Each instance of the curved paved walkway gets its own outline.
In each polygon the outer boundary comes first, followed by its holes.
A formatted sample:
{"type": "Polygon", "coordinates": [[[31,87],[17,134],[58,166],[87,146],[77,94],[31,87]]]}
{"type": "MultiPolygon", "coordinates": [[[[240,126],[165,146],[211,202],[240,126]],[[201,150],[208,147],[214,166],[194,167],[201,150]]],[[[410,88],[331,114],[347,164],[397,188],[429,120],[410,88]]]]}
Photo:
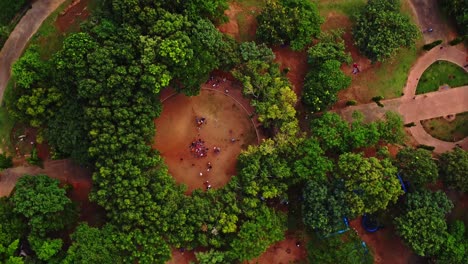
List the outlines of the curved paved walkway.
{"type": "Polygon", "coordinates": [[[45,19],[66,0],[37,0],[32,4],[32,8],[25,14],[8,38],[0,53],[0,104],[3,99],[3,94],[9,80],[11,72],[11,66],[21,55],[28,42],[37,31],[45,19]]]}
{"type": "Polygon", "coordinates": [[[403,117],[405,123],[413,122],[417,125],[408,129],[418,143],[436,147],[434,151],[440,153],[450,150],[457,144],[461,145],[464,149],[468,149],[468,137],[458,142],[445,142],[432,137],[425,131],[420,122],[422,120],[444,116],[468,111],[468,86],[459,87],[443,91],[433,92],[415,96],[416,89],[420,77],[427,68],[436,61],[443,60],[451,62],[463,67],[466,62],[466,53],[455,47],[448,46],[441,49],[437,47],[426,53],[418,59],[410,70],[406,85],[403,90],[404,96],[395,99],[383,100],[384,107],[379,107],[374,103],[348,107],[338,111],[346,120],[351,120],[352,111],[360,110],[365,116],[367,121],[372,121],[382,118],[387,111],[394,111],[400,113],[403,117]]]}

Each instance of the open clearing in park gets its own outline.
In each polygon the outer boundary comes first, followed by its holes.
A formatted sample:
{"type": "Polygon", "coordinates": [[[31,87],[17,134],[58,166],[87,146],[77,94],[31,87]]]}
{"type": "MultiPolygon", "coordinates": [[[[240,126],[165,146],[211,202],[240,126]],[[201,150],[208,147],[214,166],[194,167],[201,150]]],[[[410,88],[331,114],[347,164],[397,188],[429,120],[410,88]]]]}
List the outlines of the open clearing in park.
{"type": "MultiPolygon", "coordinates": [[[[176,94],[163,101],[163,110],[161,116],[155,120],[156,128],[156,135],[153,147],[159,150],[169,168],[170,173],[178,183],[186,184],[190,193],[196,188],[206,189],[205,181],[209,181],[213,188],[218,188],[224,186],[236,172],[237,157],[242,149],[246,149],[248,145],[257,144],[257,138],[255,129],[249,115],[237,101],[223,91],[202,89],[199,96],[189,97],[182,94],[176,94]],[[198,139],[202,140],[208,149],[206,157],[194,157],[194,153],[190,151],[189,145],[198,139]],[[206,123],[198,127],[196,123],[197,116],[206,118],[206,123]],[[213,147],[221,148],[219,153],[214,152],[213,147]],[[209,161],[212,165],[212,169],[207,172],[209,161]]],[[[230,80],[223,84],[229,91],[230,80]]]]}

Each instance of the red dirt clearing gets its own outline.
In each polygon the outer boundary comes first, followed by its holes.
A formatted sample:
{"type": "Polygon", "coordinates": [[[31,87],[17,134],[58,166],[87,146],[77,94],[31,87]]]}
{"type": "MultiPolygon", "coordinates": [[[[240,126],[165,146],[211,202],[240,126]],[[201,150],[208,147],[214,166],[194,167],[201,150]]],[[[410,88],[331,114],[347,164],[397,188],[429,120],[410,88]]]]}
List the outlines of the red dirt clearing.
{"type": "MultiPolygon", "coordinates": [[[[171,97],[164,101],[162,114],[155,122],[157,130],[153,147],[159,150],[169,168],[169,171],[177,183],[182,183],[188,185],[188,193],[198,188],[206,189],[205,181],[209,182],[214,189],[224,186],[236,172],[237,157],[242,150],[253,144],[257,144],[257,137],[255,129],[249,115],[238,102],[223,92],[203,89],[199,96],[189,97],[179,94],[171,97]],[[208,149],[207,157],[196,158],[190,151],[189,145],[198,139],[202,140],[208,149]],[[197,128],[196,117],[206,117],[206,123],[197,128]],[[213,151],[213,147],[218,147],[222,150],[217,154],[213,151]],[[208,162],[213,166],[208,172],[208,162]]],[[[224,85],[231,83],[227,81],[224,85]]]]}
{"type": "Polygon", "coordinates": [[[361,221],[362,217],[360,217],[350,222],[350,226],[355,229],[360,237],[372,251],[374,255],[374,263],[383,264],[397,264],[418,263],[419,257],[414,254],[407,246],[403,244],[401,238],[396,235],[396,231],[391,227],[387,227],[374,233],[369,233],[362,228],[361,221]]]}
{"type": "Polygon", "coordinates": [[[302,263],[306,262],[307,256],[306,248],[305,247],[305,243],[301,241],[300,247],[297,247],[296,244],[299,240],[291,235],[287,235],[285,240],[279,242],[269,247],[265,253],[264,253],[258,258],[245,262],[247,264],[252,264],[256,263],[263,264],[279,264],[298,263],[302,263]]]}
{"type": "Polygon", "coordinates": [[[89,11],[87,9],[88,4],[89,0],[75,0],[63,11],[59,15],[55,23],[56,27],[62,32],[67,32],[70,27],[77,25],[81,22],[85,20],[89,15],[89,11]]]}
{"type": "Polygon", "coordinates": [[[306,75],[308,70],[307,57],[307,51],[302,51],[298,52],[292,50],[288,47],[283,48],[279,47],[274,47],[273,51],[276,57],[275,61],[280,64],[281,71],[282,70],[289,67],[289,72],[287,73],[287,77],[293,85],[293,89],[299,98],[304,84],[304,79],[306,75]]]}

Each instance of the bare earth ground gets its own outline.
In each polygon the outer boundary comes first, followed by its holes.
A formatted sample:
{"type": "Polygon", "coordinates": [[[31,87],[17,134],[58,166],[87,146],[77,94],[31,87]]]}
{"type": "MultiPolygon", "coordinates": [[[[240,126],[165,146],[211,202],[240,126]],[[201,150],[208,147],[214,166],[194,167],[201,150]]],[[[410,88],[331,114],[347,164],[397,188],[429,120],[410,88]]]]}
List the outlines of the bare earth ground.
{"type": "Polygon", "coordinates": [[[374,263],[379,264],[405,264],[410,263],[412,264],[419,263],[419,258],[402,242],[401,238],[396,235],[396,231],[392,228],[384,228],[374,233],[369,233],[365,230],[363,228],[361,224],[361,217],[360,217],[350,222],[350,226],[355,229],[360,237],[372,251],[374,255],[374,263]]]}
{"type": "Polygon", "coordinates": [[[449,25],[447,20],[441,12],[438,6],[437,0],[410,0],[411,7],[416,15],[418,21],[418,25],[423,35],[425,43],[430,43],[437,40],[441,39],[445,42],[449,41],[456,37],[456,33],[450,25],[449,25]],[[426,32],[428,28],[433,28],[433,32],[426,32]]]}
{"type": "Polygon", "coordinates": [[[195,188],[205,189],[204,181],[209,181],[213,188],[218,188],[224,186],[236,172],[236,159],[242,149],[246,149],[248,145],[257,144],[256,132],[248,113],[234,100],[223,92],[203,89],[199,96],[189,97],[179,94],[165,100],[162,114],[155,122],[157,131],[154,143],[154,147],[159,150],[169,168],[169,171],[178,183],[185,183],[188,187],[188,192],[192,192],[195,188]],[[189,149],[190,143],[199,139],[205,140],[205,146],[209,149],[207,157],[198,158],[193,156],[189,149]],[[206,117],[207,123],[198,129],[195,121],[196,117],[206,117]],[[213,147],[220,147],[222,151],[218,154],[213,152],[213,147]],[[213,168],[207,172],[207,162],[212,164],[213,168]],[[230,139],[235,139],[234,144],[230,139]]]}
{"type": "Polygon", "coordinates": [[[75,0],[62,12],[60,14],[55,22],[56,27],[62,32],[66,32],[70,27],[78,22],[84,21],[89,16],[89,12],[87,8],[89,0],[75,0]]]}
{"type": "Polygon", "coordinates": [[[287,234],[286,239],[274,244],[267,249],[265,253],[264,253],[258,258],[245,262],[245,264],[253,264],[257,263],[262,264],[278,264],[301,263],[305,263],[307,258],[307,254],[305,246],[305,243],[301,241],[300,247],[296,247],[297,238],[291,235],[287,234]]]}

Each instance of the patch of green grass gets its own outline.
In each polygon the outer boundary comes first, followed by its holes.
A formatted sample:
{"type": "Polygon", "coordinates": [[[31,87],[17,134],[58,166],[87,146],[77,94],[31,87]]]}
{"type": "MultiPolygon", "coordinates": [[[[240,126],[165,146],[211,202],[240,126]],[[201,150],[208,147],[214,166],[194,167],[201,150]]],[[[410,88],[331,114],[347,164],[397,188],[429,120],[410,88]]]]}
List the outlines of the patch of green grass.
{"type": "Polygon", "coordinates": [[[468,84],[468,73],[463,69],[457,65],[450,62],[444,61],[436,61],[423,73],[420,79],[416,90],[416,94],[420,94],[437,91],[441,85],[447,84],[451,87],[457,87],[462,86],[468,84]]]}
{"type": "Polygon", "coordinates": [[[460,140],[468,136],[468,112],[463,112],[465,113],[457,114],[453,121],[449,121],[441,117],[420,121],[426,131],[432,136],[441,140],[451,142],[455,142],[460,140]]]}
{"type": "Polygon", "coordinates": [[[10,81],[7,86],[4,92],[4,100],[0,106],[0,147],[4,152],[8,152],[12,153],[12,147],[11,143],[10,136],[12,129],[16,122],[16,121],[8,112],[6,105],[6,100],[11,100],[11,96],[12,82],[10,81]]]}
{"type": "Polygon", "coordinates": [[[386,99],[395,98],[401,96],[402,91],[406,84],[409,71],[411,67],[418,57],[418,49],[414,47],[412,48],[406,48],[401,50],[391,59],[381,64],[382,65],[375,70],[376,79],[367,84],[369,92],[369,97],[381,95],[386,99]]]}

